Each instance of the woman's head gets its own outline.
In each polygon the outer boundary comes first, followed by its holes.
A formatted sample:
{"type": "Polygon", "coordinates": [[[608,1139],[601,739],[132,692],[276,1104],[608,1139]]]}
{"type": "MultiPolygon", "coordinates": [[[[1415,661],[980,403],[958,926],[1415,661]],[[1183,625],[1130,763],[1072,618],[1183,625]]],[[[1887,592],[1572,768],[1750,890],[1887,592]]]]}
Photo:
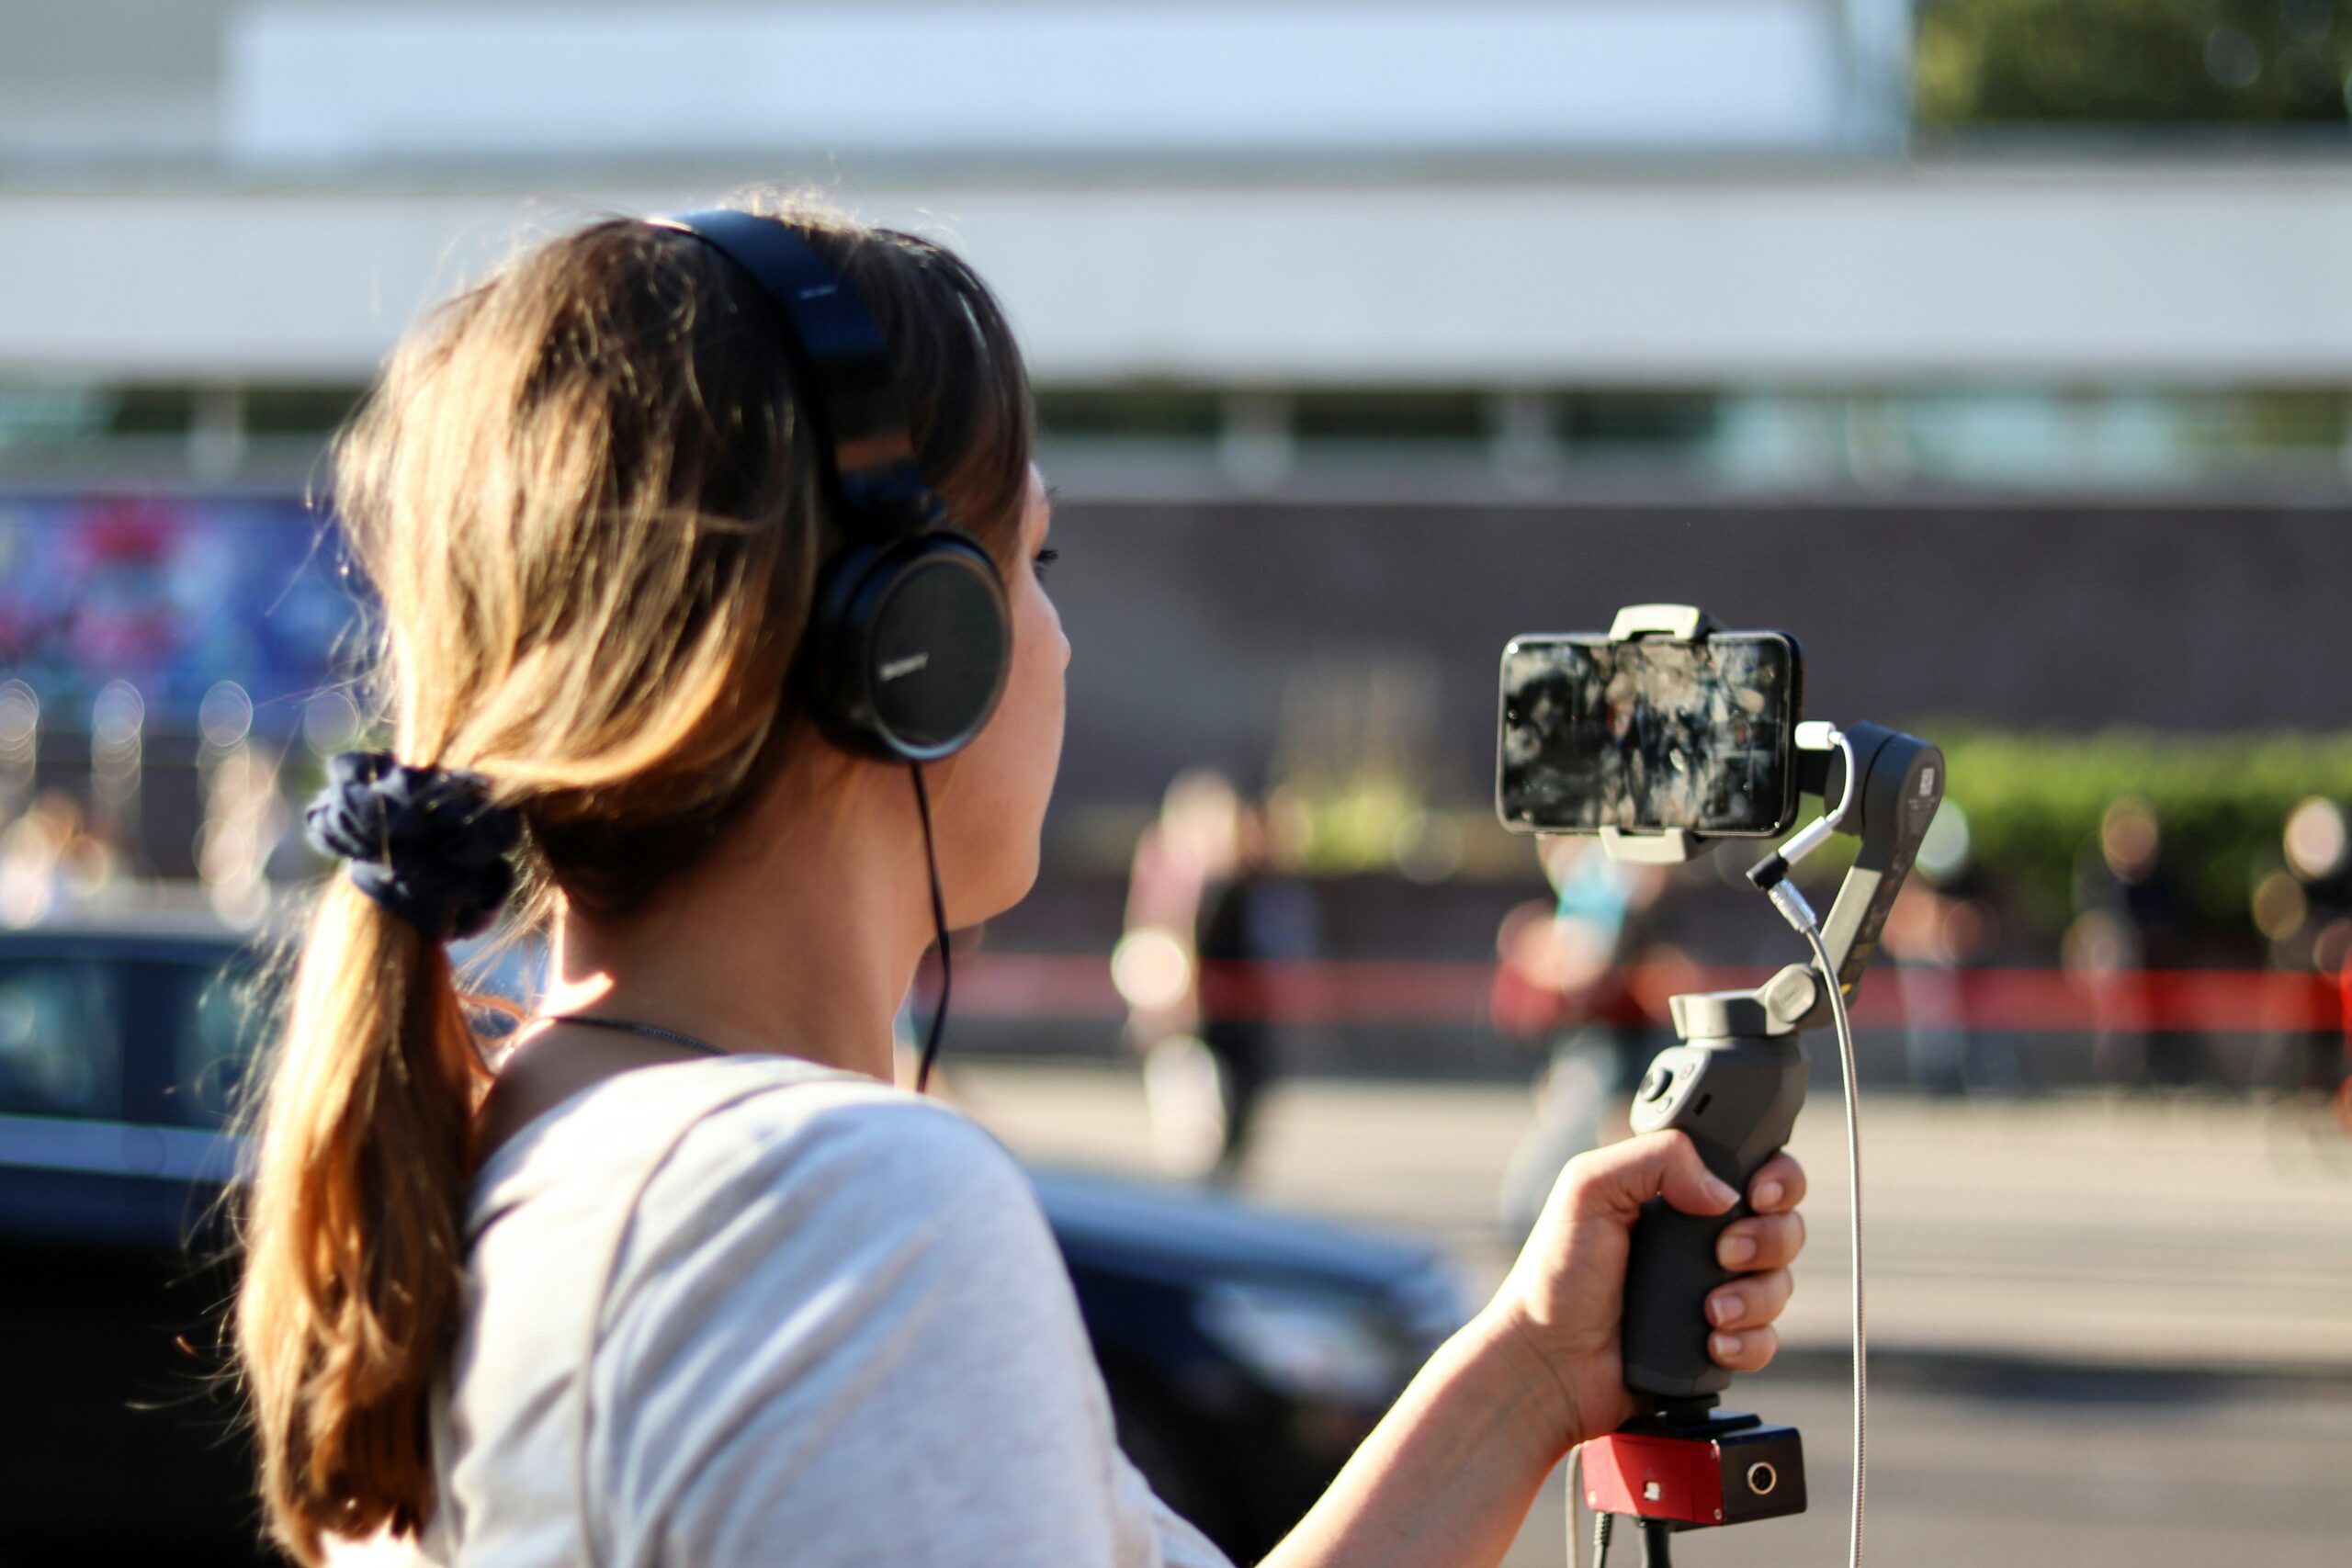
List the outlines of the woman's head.
{"type": "MultiPolygon", "coordinates": [[[[384,682],[401,758],[481,771],[526,811],[544,871],[587,908],[626,909],[717,837],[782,755],[806,739],[785,680],[801,639],[816,569],[844,534],[824,502],[818,449],[793,394],[775,310],[733,265],[695,238],[647,223],[615,220],[543,245],[453,303],[401,351],[338,453],[336,500],[360,567],[381,600],[384,682]]],[[[868,302],[889,344],[922,467],[959,525],[1010,565],[1030,482],[1031,419],[1023,367],[996,303],[958,259],[925,241],[858,227],[819,208],[783,209],[868,302]]]]}
{"type": "MultiPolygon", "coordinates": [[[[616,219],[538,245],[442,308],[405,341],[337,451],[335,503],[379,609],[378,683],[399,761],[476,772],[525,824],[526,874],[541,904],[605,919],[628,917],[746,821],[790,770],[834,779],[856,770],[797,711],[791,680],[819,566],[841,542],[809,423],[796,404],[775,310],[727,260],[688,234],[616,219]]],[[[431,1508],[423,1393],[452,1324],[470,1114],[488,1076],[466,1028],[442,948],[338,878],[324,891],[296,971],[288,1014],[257,1120],[258,1165],[243,1218],[247,1259],[236,1328],[260,1438],[271,1532],[300,1558],[316,1560],[322,1534],[414,1527],[431,1508]]],[[[934,244],[798,204],[766,209],[805,235],[854,286],[883,329],[924,475],[1006,574],[1013,606],[1013,675],[999,716],[952,768],[963,821],[988,808],[1041,814],[1059,738],[1060,635],[1025,566],[1042,525],[1025,372],[998,305],[961,261],[934,244]]],[[[941,869],[958,919],[989,914],[1025,890],[1035,858],[967,844],[944,823],[941,869]]]]}

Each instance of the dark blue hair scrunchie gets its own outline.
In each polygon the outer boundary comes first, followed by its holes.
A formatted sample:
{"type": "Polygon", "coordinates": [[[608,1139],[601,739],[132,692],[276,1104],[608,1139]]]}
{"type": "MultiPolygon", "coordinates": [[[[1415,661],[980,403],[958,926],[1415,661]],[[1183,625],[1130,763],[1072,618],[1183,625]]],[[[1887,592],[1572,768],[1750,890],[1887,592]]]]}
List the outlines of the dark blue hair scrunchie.
{"type": "Polygon", "coordinates": [[[388,752],[342,752],[328,760],[328,783],[305,813],[306,838],[322,853],[345,859],[351,880],[374,901],[437,941],[474,936],[490,925],[514,887],[514,871],[508,856],[519,840],[522,822],[515,809],[490,803],[487,780],[473,773],[401,764],[388,752]]]}

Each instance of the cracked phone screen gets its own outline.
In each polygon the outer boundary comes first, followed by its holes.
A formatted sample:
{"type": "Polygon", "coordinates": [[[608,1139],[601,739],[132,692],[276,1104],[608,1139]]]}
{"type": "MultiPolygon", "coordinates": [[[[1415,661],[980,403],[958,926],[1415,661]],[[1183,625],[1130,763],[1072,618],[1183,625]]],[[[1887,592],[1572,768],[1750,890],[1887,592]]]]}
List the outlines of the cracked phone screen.
{"type": "Polygon", "coordinates": [[[1605,827],[1632,830],[1683,829],[1714,835],[1768,836],[1784,828],[1793,810],[1794,647],[1785,636],[1722,633],[1695,643],[1646,640],[1611,644],[1605,637],[1522,637],[1512,642],[1503,660],[1498,801],[1505,825],[1530,831],[1591,832],[1605,827]]]}

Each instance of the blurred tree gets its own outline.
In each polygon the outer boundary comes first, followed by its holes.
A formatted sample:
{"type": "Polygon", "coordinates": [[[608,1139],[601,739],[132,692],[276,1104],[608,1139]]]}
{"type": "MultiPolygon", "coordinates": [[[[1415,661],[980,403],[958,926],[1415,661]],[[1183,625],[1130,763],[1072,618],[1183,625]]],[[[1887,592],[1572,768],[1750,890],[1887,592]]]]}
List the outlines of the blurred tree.
{"type": "Polygon", "coordinates": [[[1917,118],[1927,125],[2073,123],[2345,123],[2352,84],[2352,7],[2338,0],[1922,0],[1917,19],[1915,84],[1917,118]]]}
{"type": "Polygon", "coordinates": [[[2312,795],[2352,804],[2352,734],[2189,735],[2114,730],[2088,736],[1976,729],[1955,721],[1928,721],[1910,728],[1939,739],[1948,758],[1951,795],[1968,814],[1974,863],[1989,879],[2015,892],[2030,919],[2054,931],[2072,911],[2074,874],[2111,804],[2128,795],[2152,808],[2198,917],[2218,928],[2249,929],[2249,898],[2266,872],[2280,864],[2280,833],[2290,813],[2312,795]]]}

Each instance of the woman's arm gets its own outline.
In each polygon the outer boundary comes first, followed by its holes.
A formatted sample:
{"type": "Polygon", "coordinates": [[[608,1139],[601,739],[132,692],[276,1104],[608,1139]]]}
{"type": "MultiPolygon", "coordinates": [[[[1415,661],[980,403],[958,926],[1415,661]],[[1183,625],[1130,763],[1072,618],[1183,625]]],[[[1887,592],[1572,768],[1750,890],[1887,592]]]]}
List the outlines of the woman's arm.
{"type": "MultiPolygon", "coordinates": [[[[1623,1381],[1619,1334],[1623,1284],[1632,1225],[1644,1201],[1661,1194],[1678,1210],[1720,1214],[1736,1201],[1732,1190],[1709,1175],[1683,1134],[1657,1133],[1578,1156],[1564,1172],[1543,1219],[1494,1301],[1435,1355],[1308,1515],[1267,1560],[1267,1568],[1303,1568],[1344,1563],[1351,1568],[1491,1568],[1510,1546],[1542,1483],[1574,1444],[1611,1431],[1637,1409],[1623,1381]]],[[[1742,1274],[1708,1298],[1713,1359],[1742,1371],[1763,1367],[1778,1346],[1772,1327],[1791,1290],[1787,1266],[1803,1245],[1803,1170],[1785,1154],[1767,1162],[1750,1186],[1753,1217],[1726,1227],[1717,1256],[1742,1274]]]]}

